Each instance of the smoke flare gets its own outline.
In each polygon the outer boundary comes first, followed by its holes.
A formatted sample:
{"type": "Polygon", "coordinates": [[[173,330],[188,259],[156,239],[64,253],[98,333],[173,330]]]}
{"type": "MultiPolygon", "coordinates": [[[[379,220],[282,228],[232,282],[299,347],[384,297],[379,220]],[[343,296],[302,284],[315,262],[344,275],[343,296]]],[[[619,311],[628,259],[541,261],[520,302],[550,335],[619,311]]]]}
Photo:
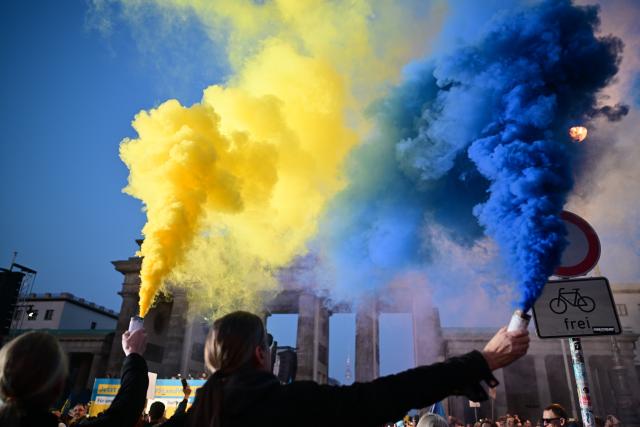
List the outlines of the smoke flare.
{"type": "MultiPolygon", "coordinates": [[[[226,84],[208,87],[201,102],[188,108],[171,99],[151,111],[139,113],[132,124],[139,137],[122,141],[121,158],[130,169],[129,184],[124,191],[144,202],[148,220],[143,230],[140,314],[146,314],[158,290],[168,281],[193,290],[191,302],[208,310],[246,307],[259,300],[259,292],[274,285],[273,272],[306,252],[306,242],[316,233],[317,221],[329,199],[345,186],[342,170],[344,158],[366,132],[368,125],[360,113],[365,105],[384,92],[386,85],[398,79],[400,67],[410,59],[424,53],[425,39],[436,28],[443,9],[438,1],[431,5],[410,1],[400,4],[360,1],[343,3],[283,0],[268,2],[159,2],[158,7],[170,14],[196,14],[214,40],[227,40],[228,57],[233,71],[226,84]]],[[[128,3],[133,15],[138,3],[128,3]]]]}
{"type": "Polygon", "coordinates": [[[338,196],[327,217],[321,238],[325,256],[336,271],[333,277],[341,291],[354,289],[350,282],[369,288],[381,288],[397,273],[416,264],[428,263],[437,247],[424,230],[431,224],[440,224],[454,241],[470,244],[481,235],[478,224],[498,243],[503,258],[519,287],[521,309],[527,311],[558,263],[565,244],[565,231],[559,215],[582,165],[577,145],[567,143],[566,132],[571,122],[588,122],[597,106],[599,91],[606,86],[617,72],[622,45],[615,37],[597,37],[598,7],[576,7],[568,1],[547,1],[497,18],[476,43],[456,50],[452,53],[411,68],[406,82],[373,109],[378,119],[380,136],[356,150],[350,164],[350,188],[338,196]]]}

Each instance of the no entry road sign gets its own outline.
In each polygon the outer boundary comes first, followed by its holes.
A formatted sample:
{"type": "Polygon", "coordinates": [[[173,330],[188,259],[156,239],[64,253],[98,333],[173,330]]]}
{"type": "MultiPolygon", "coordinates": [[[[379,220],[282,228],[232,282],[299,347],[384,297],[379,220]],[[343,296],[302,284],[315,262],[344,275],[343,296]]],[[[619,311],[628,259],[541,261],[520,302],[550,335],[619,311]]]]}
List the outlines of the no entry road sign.
{"type": "Polygon", "coordinates": [[[578,215],[568,211],[561,212],[561,218],[564,222],[567,232],[567,246],[562,255],[560,264],[553,273],[558,276],[567,278],[572,277],[582,276],[586,274],[595,267],[599,259],[601,249],[599,239],[596,233],[589,223],[578,215]]]}
{"type": "Polygon", "coordinates": [[[621,333],[620,325],[611,291],[607,279],[603,277],[597,278],[588,278],[552,281],[548,282],[533,308],[534,317],[537,333],[540,338],[551,338],[613,335],[621,333]]]}

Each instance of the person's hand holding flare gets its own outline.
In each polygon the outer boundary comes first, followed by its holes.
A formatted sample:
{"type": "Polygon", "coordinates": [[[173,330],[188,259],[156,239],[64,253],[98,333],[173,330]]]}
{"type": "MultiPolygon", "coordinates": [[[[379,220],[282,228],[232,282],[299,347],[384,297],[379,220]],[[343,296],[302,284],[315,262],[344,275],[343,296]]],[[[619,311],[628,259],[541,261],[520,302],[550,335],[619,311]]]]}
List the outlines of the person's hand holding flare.
{"type": "Polygon", "coordinates": [[[504,327],[499,330],[483,349],[483,354],[489,366],[492,371],[507,366],[526,354],[529,347],[530,339],[528,330],[519,330],[511,332],[507,332],[507,328],[504,327]]]}

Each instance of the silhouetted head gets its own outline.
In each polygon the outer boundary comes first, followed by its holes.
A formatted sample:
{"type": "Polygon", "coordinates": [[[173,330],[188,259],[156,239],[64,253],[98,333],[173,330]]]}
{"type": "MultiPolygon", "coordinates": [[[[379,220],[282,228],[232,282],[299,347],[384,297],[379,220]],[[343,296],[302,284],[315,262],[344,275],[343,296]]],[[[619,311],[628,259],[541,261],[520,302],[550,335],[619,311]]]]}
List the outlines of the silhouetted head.
{"type": "Polygon", "coordinates": [[[54,403],[62,391],[68,373],[67,358],[57,339],[47,333],[34,331],[23,334],[6,344],[0,351],[0,396],[5,403],[28,407],[34,407],[47,408],[54,403]]]}
{"type": "Polygon", "coordinates": [[[205,362],[208,369],[214,373],[220,371],[227,376],[241,368],[252,367],[267,371],[271,371],[271,363],[268,339],[262,320],[257,316],[251,313],[240,311],[236,311],[217,319],[210,330],[206,341],[205,352],[205,362]]]}
{"type": "Polygon", "coordinates": [[[150,421],[155,421],[160,420],[163,416],[165,412],[165,406],[162,402],[156,401],[151,404],[149,411],[149,415],[150,421]]]}

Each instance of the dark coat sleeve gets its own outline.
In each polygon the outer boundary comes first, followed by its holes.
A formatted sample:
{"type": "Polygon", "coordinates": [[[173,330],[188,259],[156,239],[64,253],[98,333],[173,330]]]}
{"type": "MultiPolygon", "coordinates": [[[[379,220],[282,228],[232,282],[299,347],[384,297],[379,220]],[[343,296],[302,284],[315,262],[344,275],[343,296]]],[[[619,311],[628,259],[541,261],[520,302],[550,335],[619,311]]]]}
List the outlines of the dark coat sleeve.
{"type": "Polygon", "coordinates": [[[84,421],[81,426],[99,427],[108,426],[118,426],[127,427],[134,426],[139,419],[144,408],[148,383],[148,370],[146,362],[141,355],[133,353],[125,358],[121,372],[121,386],[116,396],[110,406],[101,416],[84,421]]]}
{"type": "Polygon", "coordinates": [[[178,413],[177,412],[170,418],[165,422],[160,425],[162,427],[182,427],[186,426],[187,422],[187,416],[186,412],[178,413]]]}
{"type": "Polygon", "coordinates": [[[411,369],[398,374],[381,377],[371,382],[338,387],[325,385],[318,385],[312,382],[298,382],[285,386],[285,399],[291,399],[293,407],[302,408],[309,414],[307,418],[316,420],[315,425],[352,425],[373,426],[400,419],[411,409],[426,407],[450,395],[465,394],[474,400],[486,400],[487,396],[479,382],[484,381],[492,387],[498,384],[491,372],[483,355],[478,350],[458,357],[453,357],[443,362],[411,369]]]}
{"type": "Polygon", "coordinates": [[[188,403],[188,401],[185,397],[178,405],[173,415],[174,416],[178,415],[183,414],[186,412],[186,408],[188,403]]]}
{"type": "MultiPolygon", "coordinates": [[[[161,424],[161,427],[184,427],[187,423],[187,417],[186,408],[188,403],[187,399],[183,399],[178,406],[172,417],[168,419],[165,423],[161,424]]],[[[200,390],[199,388],[196,392],[196,398],[197,400],[200,390]]]]}

